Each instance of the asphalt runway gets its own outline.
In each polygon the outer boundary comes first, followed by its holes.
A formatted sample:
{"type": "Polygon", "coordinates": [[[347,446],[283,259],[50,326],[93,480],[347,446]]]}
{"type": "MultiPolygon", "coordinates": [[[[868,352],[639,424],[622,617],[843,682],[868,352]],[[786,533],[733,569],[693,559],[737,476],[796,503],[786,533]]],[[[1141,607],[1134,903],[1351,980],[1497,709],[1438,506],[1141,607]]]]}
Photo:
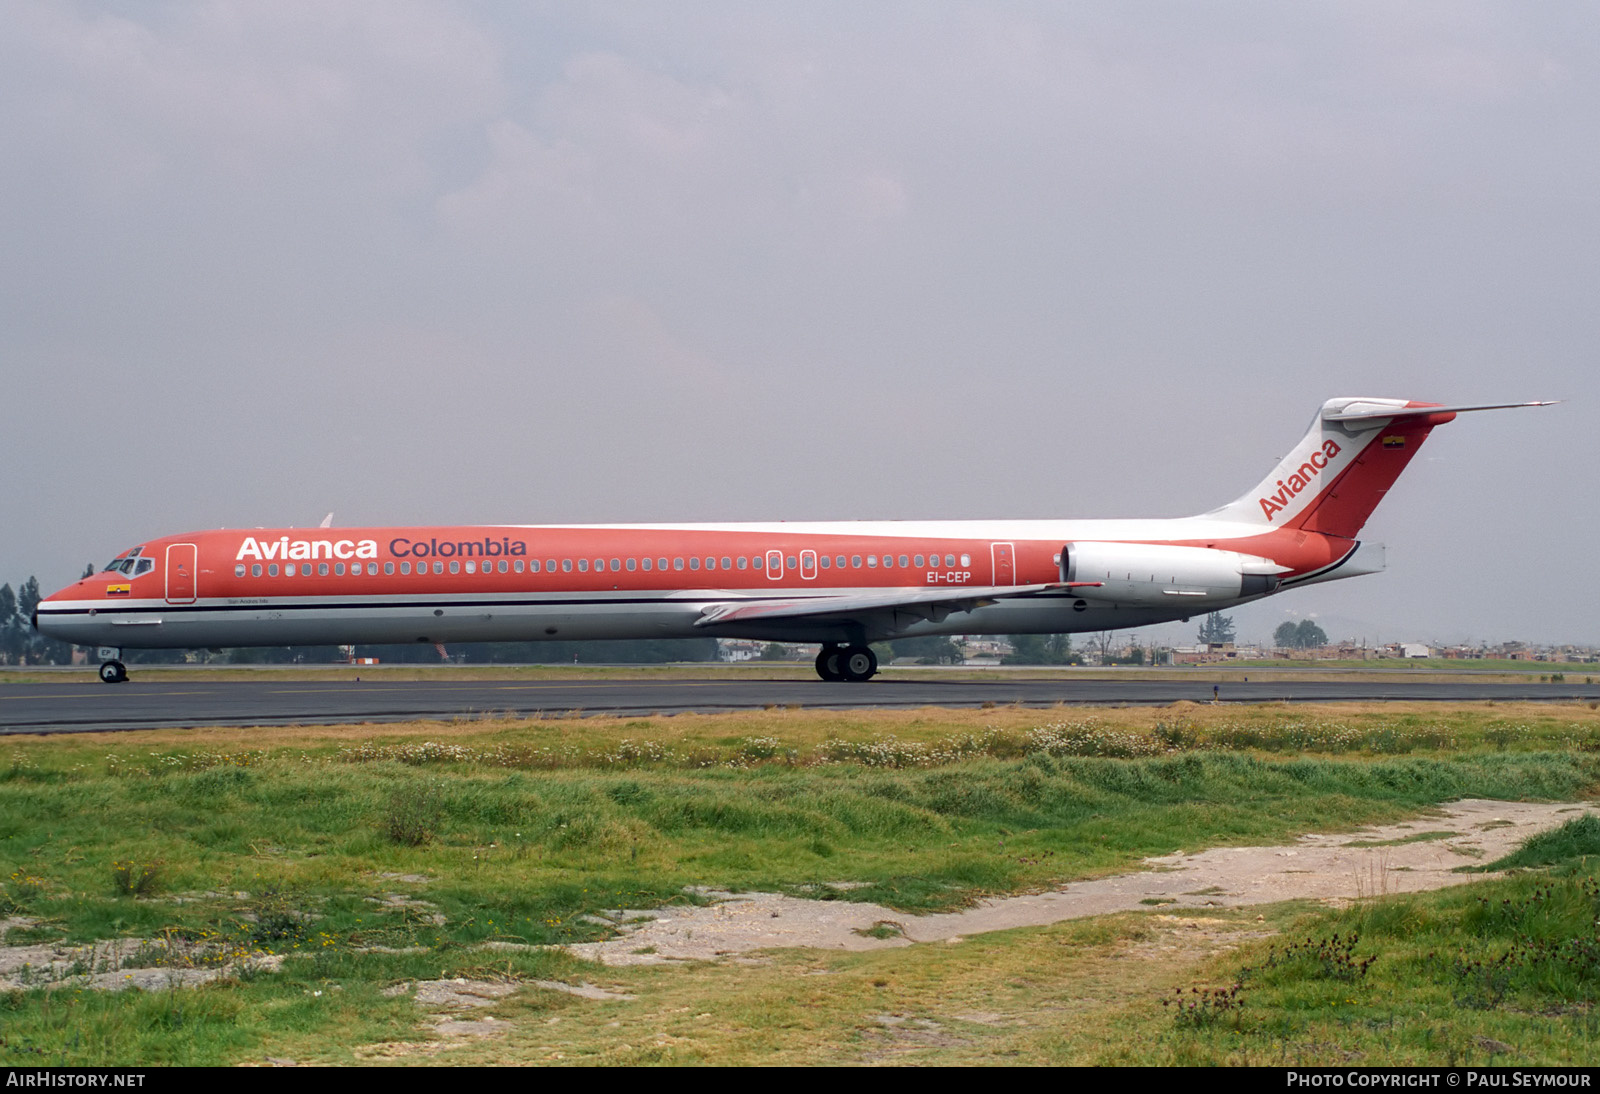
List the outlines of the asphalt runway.
{"type": "MultiPolygon", "coordinates": [[[[675,677],[667,680],[501,681],[293,681],[141,681],[137,676],[121,686],[79,681],[0,684],[0,734],[125,730],[175,727],[371,723],[494,715],[641,715],[761,709],[770,705],[828,709],[975,707],[991,704],[1047,707],[1059,704],[1106,705],[1165,705],[1181,700],[1210,702],[1213,682],[1176,676],[1172,679],[879,679],[863,684],[814,681],[675,677]]],[[[1422,675],[1380,680],[1257,680],[1220,684],[1222,702],[1427,701],[1600,701],[1600,684],[1431,681],[1422,675]]]]}

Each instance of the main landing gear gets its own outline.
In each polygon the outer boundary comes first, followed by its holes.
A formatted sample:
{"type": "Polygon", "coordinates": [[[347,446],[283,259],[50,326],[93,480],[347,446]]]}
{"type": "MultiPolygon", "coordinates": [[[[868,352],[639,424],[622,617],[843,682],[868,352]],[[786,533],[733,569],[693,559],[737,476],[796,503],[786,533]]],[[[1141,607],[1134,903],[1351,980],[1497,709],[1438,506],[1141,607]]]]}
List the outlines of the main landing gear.
{"type": "Polygon", "coordinates": [[[126,667],[123,663],[117,660],[107,660],[99,667],[99,677],[102,682],[112,684],[125,682],[128,678],[126,667]]]}
{"type": "Polygon", "coordinates": [[[825,643],[815,662],[816,671],[823,681],[839,681],[862,682],[870,679],[878,670],[877,657],[868,645],[839,646],[825,643]]]}

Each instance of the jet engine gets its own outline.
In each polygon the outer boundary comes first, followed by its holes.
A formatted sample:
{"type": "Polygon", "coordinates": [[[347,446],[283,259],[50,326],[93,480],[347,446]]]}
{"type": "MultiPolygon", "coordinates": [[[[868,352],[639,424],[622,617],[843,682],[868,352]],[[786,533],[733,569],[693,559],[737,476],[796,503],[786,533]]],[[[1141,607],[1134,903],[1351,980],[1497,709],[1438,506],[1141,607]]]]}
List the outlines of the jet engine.
{"type": "Polygon", "coordinates": [[[1062,582],[1095,584],[1080,585],[1073,592],[1086,599],[1144,606],[1171,606],[1193,601],[1198,612],[1208,604],[1268,594],[1278,587],[1281,575],[1290,569],[1265,558],[1225,550],[1175,545],[1108,542],[1076,542],[1063,545],[1059,562],[1062,582]]]}

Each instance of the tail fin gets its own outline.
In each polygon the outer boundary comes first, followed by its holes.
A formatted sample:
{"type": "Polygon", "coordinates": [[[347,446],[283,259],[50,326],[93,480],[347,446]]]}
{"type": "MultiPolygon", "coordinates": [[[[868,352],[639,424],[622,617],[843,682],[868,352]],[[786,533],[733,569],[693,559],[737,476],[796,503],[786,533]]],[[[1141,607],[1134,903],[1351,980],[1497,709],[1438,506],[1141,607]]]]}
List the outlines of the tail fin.
{"type": "Polygon", "coordinates": [[[1516,406],[1549,405],[1545,403],[1502,404],[1495,406],[1445,406],[1388,399],[1338,398],[1325,402],[1302,440],[1261,483],[1240,498],[1205,515],[1258,526],[1263,529],[1290,528],[1353,539],[1435,426],[1450,422],[1458,412],[1516,406]]]}

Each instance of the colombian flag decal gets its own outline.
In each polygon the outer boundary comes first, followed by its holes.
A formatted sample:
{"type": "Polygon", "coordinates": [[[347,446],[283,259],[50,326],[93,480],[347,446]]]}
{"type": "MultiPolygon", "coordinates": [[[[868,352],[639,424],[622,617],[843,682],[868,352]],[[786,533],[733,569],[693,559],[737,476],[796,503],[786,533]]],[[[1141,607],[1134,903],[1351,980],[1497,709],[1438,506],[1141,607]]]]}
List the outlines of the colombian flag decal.
{"type": "Polygon", "coordinates": [[[127,584],[111,584],[106,587],[106,595],[111,596],[126,596],[131,594],[131,585],[127,584]]]}
{"type": "Polygon", "coordinates": [[[1382,437],[1382,446],[1387,449],[1402,448],[1406,446],[1406,438],[1402,435],[1390,435],[1382,437]]]}

